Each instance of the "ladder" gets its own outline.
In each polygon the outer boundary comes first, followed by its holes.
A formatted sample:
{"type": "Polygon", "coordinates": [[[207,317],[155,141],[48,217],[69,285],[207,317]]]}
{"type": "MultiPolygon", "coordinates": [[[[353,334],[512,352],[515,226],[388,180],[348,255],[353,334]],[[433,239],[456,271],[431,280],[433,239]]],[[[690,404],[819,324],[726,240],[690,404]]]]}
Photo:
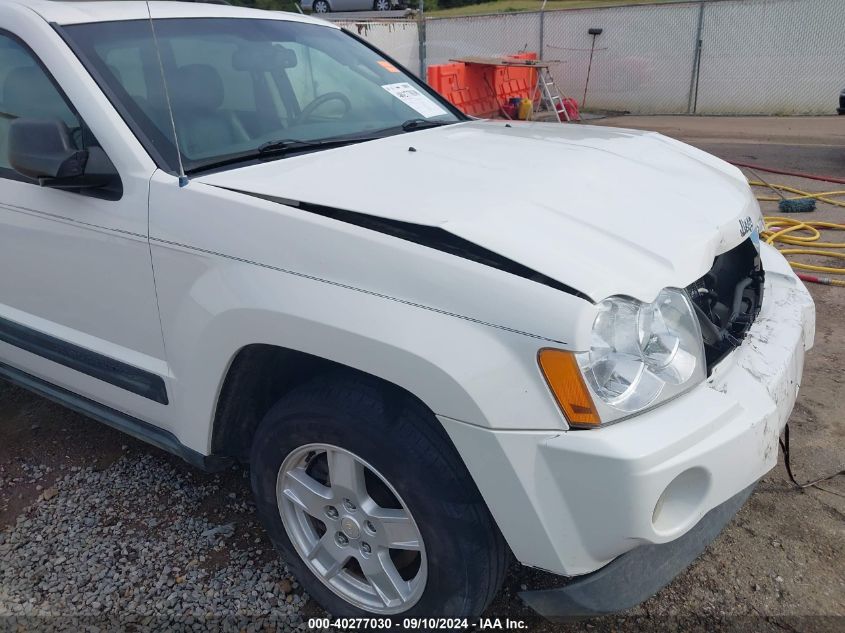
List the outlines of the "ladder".
{"type": "Polygon", "coordinates": [[[538,67],[537,85],[534,93],[540,96],[535,101],[538,111],[544,108],[549,111],[553,112],[558,122],[570,121],[569,115],[564,105],[563,98],[560,92],[557,88],[548,66],[538,67]]]}

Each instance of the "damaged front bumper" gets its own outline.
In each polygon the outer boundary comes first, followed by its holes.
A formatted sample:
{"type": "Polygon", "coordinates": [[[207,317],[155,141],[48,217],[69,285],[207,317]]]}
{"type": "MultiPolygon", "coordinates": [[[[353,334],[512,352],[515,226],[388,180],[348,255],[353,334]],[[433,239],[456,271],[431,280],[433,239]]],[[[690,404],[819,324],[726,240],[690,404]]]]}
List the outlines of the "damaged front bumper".
{"type": "Polygon", "coordinates": [[[720,533],[746,502],[757,484],[753,484],[709,512],[685,535],[669,543],[644,545],[622,555],[598,571],[579,577],[562,588],[520,592],[520,596],[527,605],[540,615],[551,620],[569,620],[606,615],[634,607],[658,592],[694,561],[720,533]]]}
{"type": "MultiPolygon", "coordinates": [[[[524,564],[567,577],[594,573],[555,594],[562,602],[556,611],[549,608],[550,593],[541,594],[545,612],[561,617],[629,608],[632,593],[595,597],[599,606],[590,609],[584,592],[606,592],[619,581],[639,588],[634,604],[656,592],[701,552],[701,539],[711,540],[742,502],[744,492],[777,464],[778,440],[793,407],[803,370],[804,354],[813,344],[816,311],[808,292],[780,254],[771,246],[761,245],[761,255],[766,273],[763,306],[741,345],[714,367],[707,381],[678,398],[621,423],[593,431],[548,432],[495,431],[442,419],[468,466],[515,556],[524,564]]],[[[529,593],[524,597],[529,604],[539,602],[529,593]]]]}

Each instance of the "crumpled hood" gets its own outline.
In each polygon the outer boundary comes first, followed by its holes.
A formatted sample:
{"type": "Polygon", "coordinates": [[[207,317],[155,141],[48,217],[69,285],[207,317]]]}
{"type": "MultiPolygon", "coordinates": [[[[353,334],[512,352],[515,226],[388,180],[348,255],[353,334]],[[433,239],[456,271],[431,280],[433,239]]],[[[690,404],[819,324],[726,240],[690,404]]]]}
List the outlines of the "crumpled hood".
{"type": "Polygon", "coordinates": [[[591,126],[477,121],[420,131],[198,177],[200,182],[253,194],[310,203],[422,225],[435,226],[517,262],[573,288],[597,301],[620,293],[650,302],[666,286],[684,287],[708,271],[715,256],[737,245],[749,233],[747,217],[759,228],[760,210],[741,172],[721,160],[682,143],[654,133],[591,126]]]}

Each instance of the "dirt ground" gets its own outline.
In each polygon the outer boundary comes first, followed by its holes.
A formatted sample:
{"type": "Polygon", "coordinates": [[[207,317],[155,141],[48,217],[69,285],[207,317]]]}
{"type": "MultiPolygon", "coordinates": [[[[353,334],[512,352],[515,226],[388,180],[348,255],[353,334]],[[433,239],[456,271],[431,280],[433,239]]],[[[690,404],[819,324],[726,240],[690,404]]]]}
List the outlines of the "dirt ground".
{"type": "MultiPolygon", "coordinates": [[[[572,624],[554,624],[538,620],[522,605],[516,594],[525,586],[547,586],[558,579],[514,565],[488,615],[526,619],[531,631],[709,630],[845,631],[845,476],[802,491],[791,487],[782,463],[762,480],[749,502],[697,562],[658,595],[628,613],[572,624]]],[[[75,467],[106,469],[120,459],[135,459],[152,452],[194,481],[202,482],[213,476],[196,472],[178,460],[54,404],[0,382],[0,544],[19,516],[32,513],[58,479],[75,467]]],[[[845,288],[810,285],[817,309],[816,347],[808,354],[799,401],[791,418],[793,468],[801,482],[845,468],[845,288]]],[[[814,156],[813,149],[822,157],[801,162],[805,170],[845,177],[845,156],[839,165],[828,154],[845,151],[845,118],[823,119],[815,128],[809,119],[800,122],[806,129],[785,137],[780,119],[751,120],[719,127],[709,120],[649,117],[644,124],[641,118],[604,119],[600,124],[659,129],[728,158],[772,166],[787,164],[792,160],[783,148],[791,145],[814,156]]],[[[220,475],[220,504],[212,500],[197,509],[198,516],[223,517],[227,498],[250,498],[245,477],[239,468],[220,475]]],[[[239,537],[231,541],[231,550],[216,555],[234,557],[244,550],[268,550],[267,540],[255,522],[245,522],[237,527],[239,537]]],[[[841,189],[845,186],[765,174],[766,179],[811,191],[841,189]]],[[[845,222],[845,209],[822,205],[809,219],[845,222]]],[[[319,615],[321,610],[310,602],[303,612],[319,615]]],[[[771,213],[777,205],[766,202],[764,212],[771,213]]],[[[845,235],[831,234],[830,240],[845,241],[845,235]]]]}

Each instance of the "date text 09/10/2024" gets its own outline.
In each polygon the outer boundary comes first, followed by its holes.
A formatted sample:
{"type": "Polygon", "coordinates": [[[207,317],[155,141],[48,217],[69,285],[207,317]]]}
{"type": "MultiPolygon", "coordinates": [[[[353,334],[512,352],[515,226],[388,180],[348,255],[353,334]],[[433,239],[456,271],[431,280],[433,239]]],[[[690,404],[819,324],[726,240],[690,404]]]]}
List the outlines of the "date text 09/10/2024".
{"type": "Polygon", "coordinates": [[[398,630],[430,630],[434,629],[449,630],[461,629],[466,630],[526,630],[528,626],[527,622],[521,619],[499,618],[481,618],[474,621],[464,618],[405,618],[400,625],[388,618],[310,618],[307,624],[309,630],[319,630],[331,628],[343,630],[348,629],[359,630],[363,629],[378,630],[392,629],[395,625],[398,630]]]}

